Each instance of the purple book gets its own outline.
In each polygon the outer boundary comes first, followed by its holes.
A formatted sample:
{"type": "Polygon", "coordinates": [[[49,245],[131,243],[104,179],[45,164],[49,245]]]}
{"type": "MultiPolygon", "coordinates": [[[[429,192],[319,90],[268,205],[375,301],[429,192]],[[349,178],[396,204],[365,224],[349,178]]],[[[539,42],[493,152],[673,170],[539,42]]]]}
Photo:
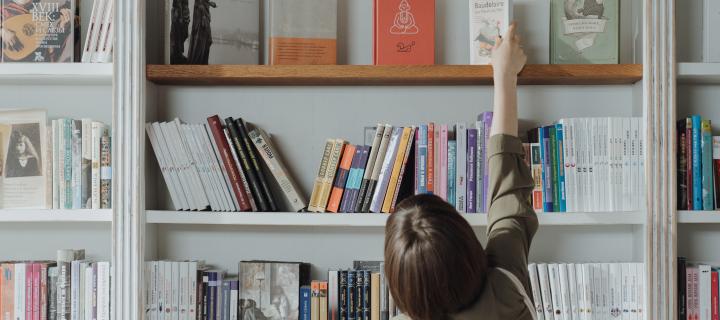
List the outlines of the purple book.
{"type": "Polygon", "coordinates": [[[493,114],[492,112],[484,112],[477,118],[484,123],[485,131],[485,141],[483,148],[485,149],[483,153],[485,156],[485,158],[481,160],[485,163],[484,167],[483,178],[483,187],[482,194],[483,202],[482,200],[484,212],[488,212],[490,203],[489,195],[487,194],[488,190],[488,184],[489,180],[488,173],[488,168],[489,166],[487,160],[489,158],[488,151],[488,146],[490,138],[490,130],[492,122],[493,114]]]}
{"type": "Polygon", "coordinates": [[[467,163],[466,167],[467,171],[466,178],[467,176],[466,191],[466,209],[467,213],[475,213],[478,211],[476,207],[476,182],[475,180],[477,167],[476,165],[477,161],[476,157],[477,153],[477,145],[478,131],[474,128],[467,129],[467,158],[466,156],[467,163]]]}
{"type": "Polygon", "coordinates": [[[371,147],[366,145],[367,146],[360,147],[361,151],[360,157],[358,159],[358,167],[356,171],[350,195],[349,194],[348,205],[345,212],[352,213],[356,207],[359,195],[359,191],[364,173],[366,168],[370,150],[371,147]]]}
{"type": "Polygon", "coordinates": [[[348,212],[347,209],[352,188],[353,188],[355,176],[358,168],[359,162],[359,158],[362,152],[362,146],[357,146],[355,153],[353,157],[344,189],[340,207],[338,211],[342,213],[348,212]]]}

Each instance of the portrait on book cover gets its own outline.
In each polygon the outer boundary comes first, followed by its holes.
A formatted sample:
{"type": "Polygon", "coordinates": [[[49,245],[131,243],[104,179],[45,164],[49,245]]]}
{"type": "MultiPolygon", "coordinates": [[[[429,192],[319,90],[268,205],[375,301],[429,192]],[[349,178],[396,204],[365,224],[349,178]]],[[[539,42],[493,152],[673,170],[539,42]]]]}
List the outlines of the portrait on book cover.
{"type": "Polygon", "coordinates": [[[241,318],[245,320],[263,319],[282,320],[298,320],[299,288],[299,264],[251,262],[241,262],[240,269],[241,286],[240,291],[241,318]]]}
{"type": "Polygon", "coordinates": [[[30,123],[26,124],[13,124],[9,139],[6,153],[5,178],[29,177],[42,175],[42,165],[41,156],[42,152],[40,142],[40,124],[36,123],[30,123]]]}

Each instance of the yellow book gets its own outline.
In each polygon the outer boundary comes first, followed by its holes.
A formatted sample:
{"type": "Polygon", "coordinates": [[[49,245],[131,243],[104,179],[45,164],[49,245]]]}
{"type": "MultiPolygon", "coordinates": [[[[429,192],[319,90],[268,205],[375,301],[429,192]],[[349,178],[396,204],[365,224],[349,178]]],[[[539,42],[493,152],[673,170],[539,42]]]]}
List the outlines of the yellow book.
{"type": "Polygon", "coordinates": [[[335,139],[333,145],[329,160],[327,164],[327,169],[321,185],[316,212],[325,212],[330,194],[341,156],[343,152],[346,141],[342,139],[335,139]]]}
{"type": "Polygon", "coordinates": [[[369,320],[380,320],[380,273],[371,273],[370,293],[371,297],[370,299],[371,311],[369,320]]]}
{"type": "Polygon", "coordinates": [[[409,151],[407,147],[412,145],[410,143],[411,133],[415,132],[414,127],[404,127],[402,133],[398,150],[394,163],[387,190],[384,200],[381,212],[385,213],[389,213],[394,199],[394,195],[398,186],[397,185],[402,166],[405,161],[406,155],[409,151]]]}
{"type": "Polygon", "coordinates": [[[328,139],[325,146],[322,159],[320,165],[317,175],[315,179],[313,189],[308,207],[308,212],[318,212],[319,208],[319,198],[323,181],[327,170],[327,167],[334,144],[334,140],[328,139]]]}
{"type": "Polygon", "coordinates": [[[320,281],[311,281],[311,305],[310,320],[320,320],[320,281]]]}

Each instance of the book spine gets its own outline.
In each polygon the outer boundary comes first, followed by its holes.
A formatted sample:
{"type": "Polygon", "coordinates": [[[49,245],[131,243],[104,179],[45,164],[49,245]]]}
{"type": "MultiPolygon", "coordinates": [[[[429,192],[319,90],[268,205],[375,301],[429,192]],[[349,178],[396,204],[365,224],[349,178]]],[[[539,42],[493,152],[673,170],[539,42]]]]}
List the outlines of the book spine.
{"type": "Polygon", "coordinates": [[[270,212],[274,212],[278,211],[278,207],[271,190],[270,191],[270,186],[261,168],[257,153],[258,153],[250,139],[248,134],[249,130],[243,119],[239,118],[235,120],[235,121],[240,131],[238,131],[247,151],[249,161],[252,168],[256,174],[262,193],[268,204],[270,212]]]}
{"type": "Polygon", "coordinates": [[[710,211],[715,209],[714,200],[713,161],[712,136],[710,120],[703,120],[701,126],[702,170],[702,194],[703,210],[710,211]]]}
{"type": "Polygon", "coordinates": [[[402,180],[401,176],[404,172],[404,166],[409,155],[410,149],[414,135],[415,127],[405,127],[398,143],[397,153],[393,161],[386,193],[381,205],[381,212],[386,213],[390,213],[399,190],[399,184],[402,180]]]}
{"type": "MultiPolygon", "coordinates": [[[[320,281],[312,281],[310,288],[310,305],[309,320],[319,320],[320,306],[320,281]]],[[[299,313],[302,314],[302,312],[299,313]]]]}
{"type": "Polygon", "coordinates": [[[448,199],[447,193],[448,187],[452,182],[448,180],[447,175],[448,167],[449,165],[447,155],[448,157],[448,124],[441,124],[439,127],[440,130],[439,139],[439,186],[440,188],[438,194],[440,197],[447,201],[448,199]]]}
{"type": "Polygon", "coordinates": [[[332,319],[328,316],[330,315],[329,307],[328,299],[329,301],[328,292],[328,281],[320,281],[320,293],[319,299],[320,297],[319,308],[319,315],[318,320],[325,320],[332,319]]]}
{"type": "Polygon", "coordinates": [[[356,210],[357,206],[360,201],[360,190],[362,186],[363,178],[367,170],[368,163],[371,151],[371,146],[365,146],[362,148],[362,152],[359,159],[360,162],[357,170],[356,177],[353,184],[350,195],[346,212],[358,212],[356,210]]]}
{"type": "Polygon", "coordinates": [[[476,178],[475,176],[476,186],[475,188],[476,192],[476,212],[485,212],[483,188],[484,179],[485,157],[485,135],[484,124],[480,119],[475,123],[475,127],[477,131],[476,158],[476,178]]]}
{"type": "Polygon", "coordinates": [[[543,212],[553,212],[553,194],[552,173],[551,154],[550,131],[550,127],[544,127],[540,129],[540,152],[542,160],[542,167],[543,199],[543,212]]]}
{"type": "Polygon", "coordinates": [[[367,320],[371,320],[371,307],[372,309],[371,300],[371,275],[370,271],[366,270],[364,272],[363,299],[363,319],[367,320]]]}
{"type": "Polygon", "coordinates": [[[362,212],[364,199],[367,197],[367,192],[369,183],[372,178],[373,170],[380,155],[381,143],[385,136],[390,134],[388,125],[377,124],[375,135],[372,144],[370,148],[368,157],[356,196],[354,198],[354,205],[352,208],[352,212],[362,212]]]}
{"type": "MultiPolygon", "coordinates": [[[[457,178],[457,141],[453,140],[448,141],[448,180],[454,182],[457,178]]],[[[448,203],[452,205],[453,207],[457,207],[456,200],[457,200],[456,193],[457,189],[455,183],[449,183],[448,186],[448,203]]]]}
{"type": "Polygon", "coordinates": [[[481,114],[484,130],[484,141],[483,152],[484,156],[483,163],[484,161],[483,182],[483,198],[484,212],[488,212],[490,204],[490,200],[488,195],[489,179],[489,174],[487,162],[488,158],[488,148],[490,137],[490,132],[493,116],[493,112],[485,112],[481,114]]]}
{"type": "Polygon", "coordinates": [[[435,147],[435,141],[434,137],[435,131],[435,127],[434,123],[429,123],[427,126],[427,132],[426,136],[427,142],[426,168],[426,183],[427,193],[431,194],[435,193],[435,167],[434,163],[435,147]]]}
{"type": "Polygon", "coordinates": [[[530,147],[531,151],[531,172],[533,179],[534,183],[534,187],[532,193],[532,199],[533,209],[537,211],[543,211],[543,187],[542,180],[543,182],[542,171],[543,168],[540,153],[540,143],[531,143],[530,147]]]}
{"type": "Polygon", "coordinates": [[[712,136],[713,142],[713,165],[712,165],[714,188],[714,201],[716,208],[720,202],[720,136],[712,136]]]}
{"type": "Polygon", "coordinates": [[[91,139],[90,143],[91,153],[91,185],[90,189],[91,207],[93,209],[100,209],[100,139],[102,135],[103,127],[102,123],[96,122],[91,123],[91,139]]]}
{"type": "Polygon", "coordinates": [[[549,151],[550,155],[551,179],[552,183],[553,207],[556,212],[560,212],[560,203],[559,176],[557,168],[558,168],[558,157],[557,159],[558,152],[557,135],[556,128],[552,125],[549,129],[549,137],[550,147],[549,151]]]}
{"type": "Polygon", "coordinates": [[[25,266],[25,320],[34,320],[34,293],[34,269],[33,267],[34,263],[26,263],[25,266]]]}
{"type": "Polygon", "coordinates": [[[91,180],[92,144],[92,120],[86,118],[81,120],[82,131],[81,142],[81,197],[81,208],[86,209],[91,208],[91,180]]]}
{"type": "Polygon", "coordinates": [[[326,211],[336,213],[338,213],[343,193],[349,174],[350,168],[358,147],[354,145],[346,145],[343,152],[338,170],[335,176],[327,206],[326,211]]]}
{"type": "Polygon", "coordinates": [[[311,320],[311,288],[307,286],[300,286],[300,293],[298,311],[298,320],[311,320]]]}
{"type": "Polygon", "coordinates": [[[355,318],[358,320],[364,320],[364,277],[365,275],[363,270],[357,270],[355,274],[356,274],[355,278],[356,282],[355,287],[355,318]]]}
{"type": "Polygon", "coordinates": [[[702,185],[702,161],[701,128],[701,118],[697,115],[692,115],[692,143],[693,152],[692,156],[693,190],[693,210],[703,210],[702,185]]]}
{"type": "MultiPolygon", "coordinates": [[[[40,264],[39,291],[38,293],[40,301],[39,302],[39,313],[38,320],[48,320],[48,310],[49,306],[48,301],[49,296],[48,291],[48,264],[42,263],[44,264],[40,264]]],[[[0,311],[0,315],[2,314],[0,311]]]]}
{"type": "Polygon", "coordinates": [[[698,284],[699,292],[698,297],[700,308],[700,320],[710,320],[711,316],[711,297],[712,291],[710,287],[712,279],[711,278],[711,269],[709,265],[700,265],[698,269],[699,273],[699,279],[698,284]]]}
{"type": "Polygon", "coordinates": [[[466,205],[466,199],[467,183],[466,179],[467,169],[466,167],[467,163],[467,129],[465,123],[459,123],[455,126],[456,146],[456,180],[448,180],[448,184],[454,183],[456,187],[455,194],[456,201],[455,202],[455,206],[459,212],[463,213],[467,212],[466,205]]]}
{"type": "Polygon", "coordinates": [[[258,206],[258,210],[262,212],[267,212],[270,208],[263,194],[257,174],[259,173],[252,168],[251,161],[249,157],[249,153],[241,136],[239,127],[233,118],[226,118],[225,121],[227,130],[241,166],[243,172],[247,179],[253,198],[258,206]]]}
{"type": "Polygon", "coordinates": [[[415,157],[417,171],[416,194],[423,194],[428,193],[428,188],[427,184],[428,180],[428,170],[427,166],[428,162],[428,125],[421,125],[417,134],[416,159],[415,157]]]}
{"type": "Polygon", "coordinates": [[[354,192],[355,183],[358,178],[358,173],[360,173],[360,167],[359,169],[362,154],[365,147],[357,145],[355,149],[355,153],[353,156],[349,171],[347,180],[346,180],[342,197],[341,203],[339,208],[339,212],[345,213],[350,212],[349,205],[352,201],[351,198],[354,192]]]}
{"type": "Polygon", "coordinates": [[[222,158],[223,164],[228,174],[231,183],[232,189],[238,202],[239,210],[242,211],[250,211],[252,207],[251,207],[248,196],[248,190],[243,186],[238,169],[233,159],[230,147],[226,140],[220,118],[217,115],[207,118],[208,125],[215,140],[215,143],[222,158]]]}
{"type": "Polygon", "coordinates": [[[30,276],[26,272],[26,267],[24,263],[19,263],[15,265],[15,301],[14,305],[15,309],[15,319],[20,320],[26,320],[27,316],[26,311],[28,306],[26,296],[26,278],[30,276]]]}
{"type": "MultiPolygon", "coordinates": [[[[395,208],[398,202],[404,179],[406,174],[405,172],[407,168],[409,163],[413,145],[412,143],[408,143],[405,151],[404,158],[401,165],[396,188],[392,198],[391,206],[388,213],[395,213],[395,208]]],[[[413,127],[410,134],[409,140],[412,141],[413,137],[417,136],[418,129],[415,127],[413,127]]]]}
{"type": "MultiPolygon", "coordinates": [[[[378,182],[385,160],[388,155],[389,146],[391,138],[396,130],[392,126],[386,125],[384,130],[382,139],[378,148],[377,158],[375,159],[367,185],[362,201],[357,201],[360,203],[357,212],[364,212],[362,213],[370,212],[370,207],[375,194],[378,182]]],[[[371,167],[368,166],[366,170],[367,170],[371,167]]],[[[362,192],[362,185],[361,190],[362,192]]]]}
{"type": "Polygon", "coordinates": [[[474,213],[478,212],[476,206],[477,201],[476,198],[476,176],[477,166],[476,168],[477,160],[476,156],[477,154],[477,129],[473,128],[469,128],[467,131],[467,176],[466,208],[468,213],[474,213]]]}
{"type": "MultiPolygon", "coordinates": [[[[687,190],[688,186],[687,181],[687,142],[685,128],[686,121],[684,119],[677,121],[677,132],[677,180],[678,210],[687,210],[687,190]]],[[[716,184],[716,193],[718,190],[716,184]]]]}
{"type": "Polygon", "coordinates": [[[105,209],[110,209],[112,204],[112,177],[111,138],[106,130],[100,140],[100,208],[105,209]]]}
{"type": "Polygon", "coordinates": [[[72,154],[71,177],[72,209],[82,209],[82,133],[82,120],[72,120],[72,154]]]}
{"type": "Polygon", "coordinates": [[[686,124],[686,156],[687,168],[686,172],[687,190],[687,210],[694,210],[695,208],[693,206],[694,202],[693,191],[694,193],[693,170],[693,150],[692,117],[685,118],[686,124]]]}
{"type": "Polygon", "coordinates": [[[346,306],[346,310],[347,316],[345,317],[349,320],[356,320],[356,306],[357,302],[355,285],[356,287],[356,281],[355,277],[357,271],[351,270],[347,272],[347,290],[346,297],[347,301],[346,306]]]}
{"type": "Polygon", "coordinates": [[[718,301],[719,297],[718,292],[719,288],[718,287],[719,284],[718,279],[718,271],[711,271],[711,306],[710,304],[711,311],[711,320],[720,320],[719,308],[718,301]]]}
{"type": "Polygon", "coordinates": [[[232,158],[237,169],[240,182],[243,187],[243,190],[246,190],[246,193],[250,207],[250,211],[254,211],[255,212],[259,211],[258,206],[250,187],[247,176],[243,169],[241,162],[235,148],[234,149],[234,144],[227,129],[223,129],[223,133],[230,151],[232,158]]]}
{"type": "Polygon", "coordinates": [[[73,173],[73,120],[67,119],[63,119],[64,125],[63,124],[64,148],[64,191],[64,209],[73,209],[73,173]]]}
{"type": "Polygon", "coordinates": [[[319,169],[315,179],[311,196],[308,208],[308,211],[313,212],[320,212],[320,208],[319,200],[322,187],[325,177],[327,170],[328,165],[334,144],[334,140],[328,139],[325,144],[325,147],[323,152],[323,156],[321,160],[319,169]]]}
{"type": "MultiPolygon", "coordinates": [[[[677,299],[677,319],[687,319],[687,294],[686,285],[687,281],[686,268],[686,259],[678,256],[677,265],[677,286],[678,290],[677,299]]],[[[623,272],[627,271],[623,268],[623,272]]]]}
{"type": "Polygon", "coordinates": [[[337,175],[339,166],[347,143],[342,139],[334,139],[333,146],[328,163],[326,172],[322,182],[319,196],[318,209],[319,212],[326,212],[329,202],[333,184],[337,175]]]}
{"type": "MultiPolygon", "coordinates": [[[[442,165],[441,160],[441,154],[443,153],[441,143],[442,145],[441,132],[441,125],[437,124],[434,129],[434,155],[433,153],[434,177],[435,184],[434,189],[434,194],[443,199],[443,194],[447,192],[447,185],[443,185],[443,179],[441,169],[442,165]]],[[[447,152],[446,148],[444,152],[447,152]]]]}
{"type": "Polygon", "coordinates": [[[338,318],[341,320],[348,320],[349,315],[348,310],[348,275],[349,271],[342,270],[344,271],[339,271],[339,275],[338,296],[337,295],[338,300],[337,305],[338,303],[338,318]]]}
{"type": "Polygon", "coordinates": [[[340,320],[339,298],[338,294],[340,289],[339,285],[339,278],[340,272],[336,270],[328,270],[327,293],[327,320],[340,320]]]}
{"type": "Polygon", "coordinates": [[[400,138],[404,128],[397,127],[399,128],[394,128],[391,139],[388,145],[387,153],[385,159],[382,161],[378,176],[377,185],[375,188],[369,208],[369,212],[373,212],[376,213],[381,212],[383,202],[386,195],[392,169],[392,165],[397,156],[400,138]]]}
{"type": "Polygon", "coordinates": [[[563,128],[562,124],[556,124],[556,135],[557,145],[555,150],[557,155],[557,166],[553,167],[557,169],[558,183],[559,205],[559,212],[566,212],[567,202],[566,186],[564,164],[565,164],[564,155],[564,135],[563,128]]]}

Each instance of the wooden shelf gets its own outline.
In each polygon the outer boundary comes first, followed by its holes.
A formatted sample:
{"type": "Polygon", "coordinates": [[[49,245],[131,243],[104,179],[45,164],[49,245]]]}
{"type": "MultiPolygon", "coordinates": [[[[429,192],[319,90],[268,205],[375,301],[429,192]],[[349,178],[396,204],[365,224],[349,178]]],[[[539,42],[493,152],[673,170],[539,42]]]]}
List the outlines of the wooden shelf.
{"type": "Polygon", "coordinates": [[[33,223],[40,222],[44,223],[51,222],[112,222],[112,210],[109,209],[95,210],[84,209],[80,210],[55,210],[33,209],[0,209],[0,222],[24,222],[33,223]]]}
{"type": "MultiPolygon", "coordinates": [[[[384,227],[388,214],[329,214],[307,213],[255,213],[233,212],[194,212],[147,210],[147,223],[158,224],[182,224],[215,225],[264,226],[311,227],[384,227]]],[[[643,212],[607,212],[605,213],[538,213],[541,225],[548,226],[601,226],[624,225],[642,225],[646,220],[643,212]]],[[[487,214],[465,214],[464,216],[472,226],[478,227],[487,226],[487,214]]]]}
{"type": "Polygon", "coordinates": [[[720,84],[720,63],[678,63],[678,83],[718,84],[720,84]]]}
{"type": "MultiPolygon", "coordinates": [[[[491,66],[449,65],[417,66],[324,65],[280,66],[245,65],[147,65],[147,79],[157,84],[170,85],[487,85],[492,84],[492,70],[491,66]]],[[[632,84],[642,79],[642,64],[617,64],[615,65],[527,65],[520,75],[519,83],[529,85],[607,85],[632,84]]]]}
{"type": "Polygon", "coordinates": [[[0,83],[10,85],[14,84],[33,85],[112,85],[113,67],[112,63],[2,63],[0,66],[0,83]]]}

